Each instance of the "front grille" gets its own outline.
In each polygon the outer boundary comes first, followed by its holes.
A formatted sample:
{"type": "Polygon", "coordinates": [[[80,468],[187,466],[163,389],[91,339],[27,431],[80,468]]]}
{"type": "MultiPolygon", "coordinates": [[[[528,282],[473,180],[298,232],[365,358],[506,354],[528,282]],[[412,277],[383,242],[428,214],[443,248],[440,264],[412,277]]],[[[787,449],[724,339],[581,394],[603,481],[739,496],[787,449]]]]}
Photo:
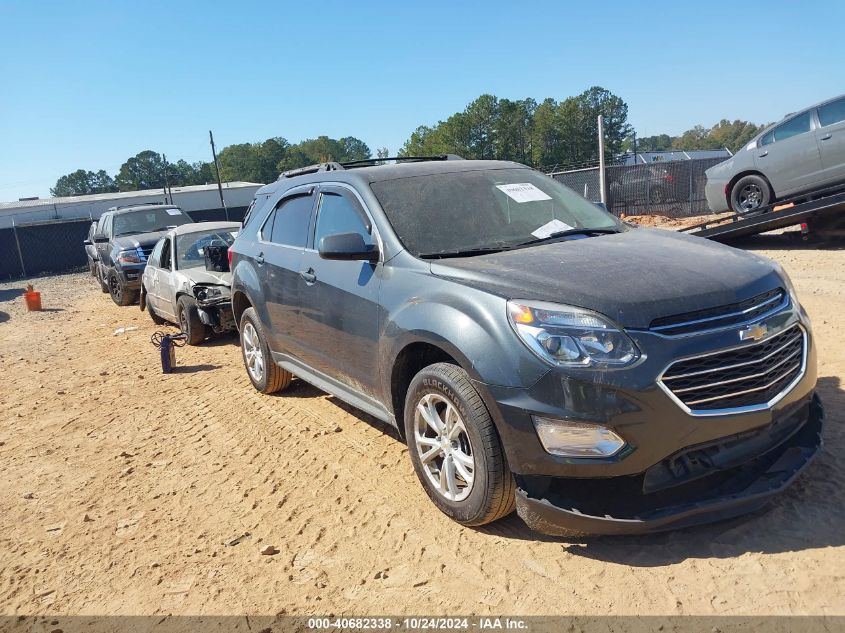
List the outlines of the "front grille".
{"type": "Polygon", "coordinates": [[[695,333],[749,322],[786,307],[788,303],[788,296],[783,289],[777,288],[741,302],[655,319],[649,326],[649,330],[670,336],[695,333]]]}
{"type": "Polygon", "coordinates": [[[136,250],[141,257],[142,261],[148,261],[154,247],[143,247],[139,246],[136,250]]]}
{"type": "Polygon", "coordinates": [[[803,329],[796,325],[766,340],[743,347],[675,362],[669,366],[660,379],[662,385],[695,414],[699,412],[704,414],[718,410],[744,407],[765,406],[780,394],[803,374],[806,341],[803,329]]]}

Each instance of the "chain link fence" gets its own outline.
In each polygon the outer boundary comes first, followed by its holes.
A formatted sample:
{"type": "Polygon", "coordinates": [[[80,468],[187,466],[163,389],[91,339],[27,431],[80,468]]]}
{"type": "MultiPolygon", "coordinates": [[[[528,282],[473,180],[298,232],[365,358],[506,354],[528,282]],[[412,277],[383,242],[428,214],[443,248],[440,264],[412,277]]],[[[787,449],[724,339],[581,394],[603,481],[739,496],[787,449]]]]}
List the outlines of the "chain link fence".
{"type": "MultiPolygon", "coordinates": [[[[48,220],[16,225],[12,227],[0,229],[0,280],[4,280],[86,269],[88,264],[83,242],[87,239],[91,223],[91,218],[65,220],[48,220]]],[[[187,213],[197,222],[226,220],[224,208],[198,210],[187,213]]],[[[238,222],[242,220],[246,207],[228,208],[229,220],[238,222]]]]}
{"type": "MultiPolygon", "coordinates": [[[[659,215],[677,218],[702,215],[711,213],[704,194],[706,178],[703,172],[726,159],[720,157],[679,161],[658,161],[644,164],[626,165],[610,165],[606,166],[607,208],[617,215],[659,215]]],[[[583,169],[559,172],[548,174],[592,202],[601,200],[599,170],[597,166],[583,169]]]]}
{"type": "MultiPolygon", "coordinates": [[[[705,170],[725,159],[723,157],[680,161],[658,161],[646,164],[607,166],[607,206],[615,215],[660,215],[676,218],[688,217],[710,213],[704,194],[705,170]]],[[[0,229],[0,279],[10,279],[71,271],[86,268],[87,262],[83,242],[87,237],[91,220],[86,218],[70,220],[49,220],[17,225],[13,227],[0,229]]],[[[591,201],[601,200],[598,166],[567,171],[552,172],[550,175],[591,201]]],[[[188,212],[196,222],[225,220],[224,208],[188,212]]],[[[228,210],[231,221],[240,221],[247,207],[235,207],[228,210]]]]}

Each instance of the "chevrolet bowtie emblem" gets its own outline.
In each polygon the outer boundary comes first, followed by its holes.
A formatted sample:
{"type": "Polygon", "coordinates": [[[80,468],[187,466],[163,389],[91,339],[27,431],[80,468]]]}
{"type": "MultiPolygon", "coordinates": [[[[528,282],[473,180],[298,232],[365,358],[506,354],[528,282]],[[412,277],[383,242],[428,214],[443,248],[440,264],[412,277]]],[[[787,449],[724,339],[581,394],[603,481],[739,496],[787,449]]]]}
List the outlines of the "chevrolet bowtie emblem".
{"type": "Polygon", "coordinates": [[[739,331],[739,338],[744,341],[749,340],[757,341],[765,337],[768,333],[768,329],[764,322],[739,331]]]}

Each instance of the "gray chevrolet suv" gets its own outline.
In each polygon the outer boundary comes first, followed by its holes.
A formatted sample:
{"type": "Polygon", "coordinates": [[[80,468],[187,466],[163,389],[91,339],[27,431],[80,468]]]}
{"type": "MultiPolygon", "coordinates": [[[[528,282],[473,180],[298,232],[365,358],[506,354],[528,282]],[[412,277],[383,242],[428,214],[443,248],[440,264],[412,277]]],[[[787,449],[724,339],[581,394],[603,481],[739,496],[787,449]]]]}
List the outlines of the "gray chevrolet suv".
{"type": "Polygon", "coordinates": [[[384,163],[326,164],[287,173],[258,191],[230,252],[233,275],[233,305],[246,371],[254,387],[265,394],[283,390],[295,375],[398,429],[408,445],[412,464],[428,496],[439,509],[463,525],[483,525],[516,510],[530,527],[550,534],[627,533],[666,530],[735,516],[759,508],[793,481],[819,449],[823,410],[815,391],[816,361],[809,321],[784,270],[768,259],[691,236],[628,226],[543,174],[512,162],[461,160],[443,156],[384,163]]]}

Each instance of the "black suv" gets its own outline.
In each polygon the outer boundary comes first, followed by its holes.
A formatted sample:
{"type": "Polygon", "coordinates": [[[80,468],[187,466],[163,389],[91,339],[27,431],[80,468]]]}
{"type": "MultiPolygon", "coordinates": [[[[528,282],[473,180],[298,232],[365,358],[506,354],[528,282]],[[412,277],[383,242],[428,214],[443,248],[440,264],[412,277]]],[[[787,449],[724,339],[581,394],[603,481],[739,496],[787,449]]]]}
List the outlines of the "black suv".
{"type": "Polygon", "coordinates": [[[113,207],[104,212],[98,221],[92,240],[85,240],[86,247],[93,242],[97,258],[95,273],[103,291],[109,293],[115,304],[122,306],[128,305],[137,300],[141,286],[141,277],[148,258],[158,240],[171,228],[194,221],[179,208],[171,205],[147,204],[124,207],[113,207]]]}
{"type": "Polygon", "coordinates": [[[233,302],[247,374],[256,389],[267,394],[288,387],[294,374],[400,430],[419,478],[434,504],[464,525],[483,525],[516,510],[530,527],[550,534],[643,532],[670,529],[739,515],[760,507],[794,480],[819,449],[823,413],[816,391],[816,357],[809,322],[783,269],[768,259],[692,236],[628,226],[543,174],[512,162],[437,159],[326,165],[286,173],[258,191],[232,249],[233,302]]]}

